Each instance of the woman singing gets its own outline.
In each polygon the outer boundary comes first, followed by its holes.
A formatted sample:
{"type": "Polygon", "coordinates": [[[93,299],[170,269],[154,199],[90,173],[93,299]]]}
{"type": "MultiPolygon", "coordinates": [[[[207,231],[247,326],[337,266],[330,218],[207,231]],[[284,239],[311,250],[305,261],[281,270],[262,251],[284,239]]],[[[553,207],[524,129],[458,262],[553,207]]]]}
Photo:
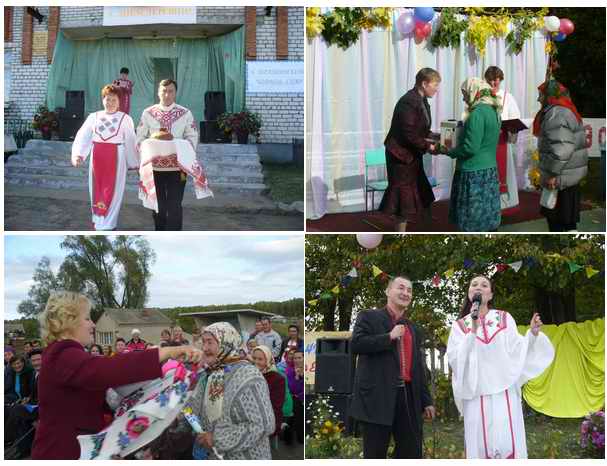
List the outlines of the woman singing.
{"type": "Polygon", "coordinates": [[[539,314],[534,312],[529,329],[524,337],[518,333],[515,320],[505,311],[493,308],[493,289],[491,281],[486,276],[476,276],[471,281],[458,319],[453,323],[447,346],[448,361],[453,371],[452,385],[455,402],[464,420],[466,458],[527,458],[527,451],[521,399],[521,386],[527,381],[538,376],[551,364],[554,357],[554,349],[548,337],[540,331],[542,324],[539,314]]]}

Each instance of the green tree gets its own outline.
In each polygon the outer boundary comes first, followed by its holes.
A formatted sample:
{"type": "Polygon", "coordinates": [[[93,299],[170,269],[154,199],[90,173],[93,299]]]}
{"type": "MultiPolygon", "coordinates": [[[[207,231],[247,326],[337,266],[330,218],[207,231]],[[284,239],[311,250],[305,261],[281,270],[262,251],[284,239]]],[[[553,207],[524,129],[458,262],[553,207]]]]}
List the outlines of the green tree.
{"type": "Polygon", "coordinates": [[[438,342],[443,338],[448,324],[458,313],[470,279],[477,274],[488,274],[495,283],[495,301],[497,307],[508,310],[519,324],[527,324],[535,310],[540,312],[545,323],[558,323],[596,318],[603,315],[604,283],[599,277],[586,278],[584,271],[570,272],[568,262],[591,266],[597,270],[604,270],[604,241],[601,235],[578,236],[560,235],[385,235],[379,247],[368,251],[359,246],[354,235],[311,235],[306,238],[306,300],[318,299],[318,305],[308,308],[306,315],[306,330],[350,330],[357,310],[383,306],[385,301],[386,276],[373,277],[372,266],[376,266],[389,275],[406,274],[414,283],[414,300],[410,313],[412,318],[423,326],[429,339],[438,342]],[[354,265],[358,265],[358,277],[347,286],[342,286],[337,298],[330,291],[348,272],[354,265]],[[510,263],[523,259],[526,263],[517,273],[510,268],[503,271],[496,271],[496,265],[510,263]],[[440,286],[434,286],[432,279],[437,273],[441,278],[440,286]],[[454,273],[448,278],[444,275],[449,269],[454,273]]]}
{"type": "Polygon", "coordinates": [[[46,257],[42,257],[40,261],[36,267],[32,278],[34,283],[29,289],[27,298],[18,304],[17,312],[27,317],[32,317],[42,312],[51,292],[55,291],[61,288],[60,282],[53,272],[50,267],[50,260],[46,257]]]}
{"type": "Polygon", "coordinates": [[[99,317],[104,308],[144,308],[149,295],[148,286],[151,275],[151,267],[155,261],[155,253],[144,238],[135,236],[117,236],[113,240],[106,236],[66,236],[60,246],[68,252],[56,275],[52,273],[48,259],[43,257],[36,269],[33,278],[34,283],[28,293],[28,298],[19,304],[18,312],[28,317],[35,316],[43,310],[51,292],[60,289],[84,293],[92,300],[95,308],[92,313],[95,320],[99,317]]]}

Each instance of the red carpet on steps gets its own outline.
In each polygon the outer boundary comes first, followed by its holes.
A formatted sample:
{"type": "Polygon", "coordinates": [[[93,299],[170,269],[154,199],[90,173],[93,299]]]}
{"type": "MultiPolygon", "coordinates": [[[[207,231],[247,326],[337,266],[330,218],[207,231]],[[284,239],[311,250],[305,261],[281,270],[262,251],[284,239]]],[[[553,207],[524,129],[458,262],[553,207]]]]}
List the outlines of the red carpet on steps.
{"type": "MultiPolygon", "coordinates": [[[[395,218],[376,211],[367,213],[363,212],[336,214],[328,214],[317,220],[306,220],[306,232],[394,232],[395,218]]],[[[502,216],[502,224],[514,224],[542,218],[539,205],[540,192],[519,191],[519,210],[507,216],[502,216]]],[[[448,200],[444,200],[433,203],[432,212],[433,221],[422,230],[418,224],[408,223],[408,232],[457,232],[457,227],[448,223],[448,200]]],[[[582,210],[589,208],[582,205],[582,210]]]]}

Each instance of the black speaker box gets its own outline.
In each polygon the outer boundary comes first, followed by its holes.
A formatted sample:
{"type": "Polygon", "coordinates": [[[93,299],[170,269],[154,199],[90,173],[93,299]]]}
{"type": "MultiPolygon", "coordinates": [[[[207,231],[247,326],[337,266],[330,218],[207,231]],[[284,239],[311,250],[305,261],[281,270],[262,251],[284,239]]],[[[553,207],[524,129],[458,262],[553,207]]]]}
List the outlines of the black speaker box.
{"type": "Polygon", "coordinates": [[[350,339],[327,338],[319,338],[316,344],[315,385],[315,393],[336,393],[347,394],[352,393],[354,380],[355,366],[355,360],[354,356],[351,352],[351,343],[350,339]]]}
{"type": "MultiPolygon", "coordinates": [[[[356,421],[350,416],[351,404],[353,395],[347,394],[322,394],[323,397],[326,398],[338,420],[344,424],[346,434],[357,434],[358,430],[356,421]]],[[[312,411],[313,407],[313,402],[318,398],[319,394],[314,393],[305,395],[306,409],[306,419],[312,419],[317,414],[312,411]]],[[[313,433],[306,431],[307,436],[313,433]]],[[[305,429],[308,429],[309,424],[307,424],[305,429]]]]}
{"type": "Polygon", "coordinates": [[[65,106],[64,112],[69,115],[75,118],[84,118],[85,100],[85,95],[84,91],[66,91],[65,106]]]}
{"type": "Polygon", "coordinates": [[[59,139],[65,141],[73,141],[75,138],[77,132],[84,122],[84,118],[74,118],[64,112],[59,117],[59,132],[58,130],[59,139]]]}
{"type": "Polygon", "coordinates": [[[220,129],[216,120],[214,121],[200,121],[200,139],[202,143],[227,143],[231,142],[231,135],[227,135],[220,129]]]}
{"type": "Polygon", "coordinates": [[[205,119],[210,121],[217,120],[218,116],[226,112],[226,106],[225,93],[221,91],[209,91],[205,93],[205,109],[204,113],[205,119]]]}

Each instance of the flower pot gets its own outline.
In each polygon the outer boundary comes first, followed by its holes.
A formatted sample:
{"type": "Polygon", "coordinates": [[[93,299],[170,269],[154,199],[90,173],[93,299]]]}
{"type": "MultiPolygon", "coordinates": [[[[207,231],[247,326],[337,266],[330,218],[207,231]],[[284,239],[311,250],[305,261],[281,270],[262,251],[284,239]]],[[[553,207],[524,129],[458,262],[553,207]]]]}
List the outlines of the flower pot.
{"type": "Polygon", "coordinates": [[[237,140],[238,144],[248,144],[249,133],[237,133],[237,140]]]}

